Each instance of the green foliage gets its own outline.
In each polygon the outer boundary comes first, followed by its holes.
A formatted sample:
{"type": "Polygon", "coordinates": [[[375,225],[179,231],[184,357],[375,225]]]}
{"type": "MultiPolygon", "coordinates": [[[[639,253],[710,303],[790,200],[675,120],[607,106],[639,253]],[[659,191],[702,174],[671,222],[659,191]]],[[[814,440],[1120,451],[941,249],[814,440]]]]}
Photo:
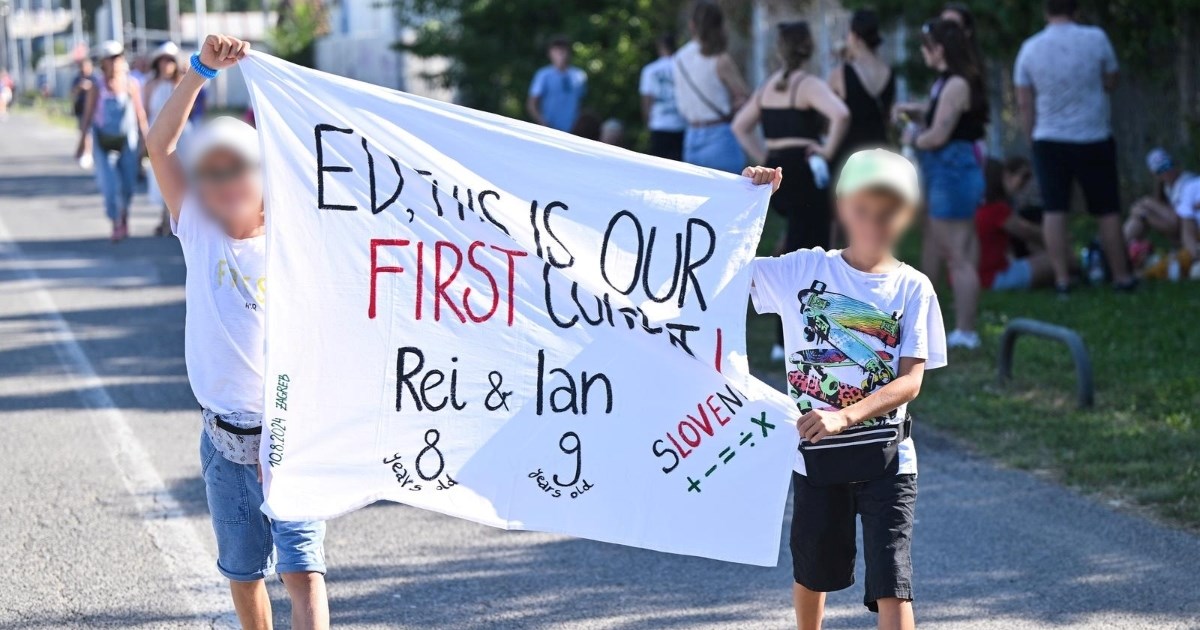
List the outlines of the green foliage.
{"type": "Polygon", "coordinates": [[[314,0],[289,3],[281,6],[278,24],[270,31],[269,40],[273,52],[278,56],[291,62],[310,67],[314,65],[315,47],[315,40],[325,32],[326,18],[324,8],[314,0]]]}
{"type": "Polygon", "coordinates": [[[616,117],[630,124],[640,120],[637,86],[641,66],[654,59],[653,40],[661,31],[677,28],[679,0],[520,0],[397,0],[399,14],[415,29],[415,40],[397,46],[419,56],[442,56],[450,61],[449,72],[430,79],[457,90],[461,102],[472,107],[516,117],[524,117],[523,106],[530,80],[537,69],[547,63],[545,48],[547,41],[559,33],[573,39],[574,64],[584,69],[590,77],[586,107],[602,118],[616,117]]]}
{"type": "MultiPolygon", "coordinates": [[[[1165,80],[1170,76],[1169,60],[1174,44],[1178,16],[1185,12],[1200,9],[1200,0],[1080,0],[1080,20],[1104,27],[1125,64],[1165,80]]],[[[1045,25],[1041,2],[1034,0],[967,0],[964,4],[971,8],[976,20],[976,36],[986,56],[994,60],[1008,60],[1014,57],[1022,42],[1045,25]]],[[[884,16],[899,16],[911,25],[918,25],[941,11],[946,0],[844,0],[848,8],[874,7],[884,16]]]]}

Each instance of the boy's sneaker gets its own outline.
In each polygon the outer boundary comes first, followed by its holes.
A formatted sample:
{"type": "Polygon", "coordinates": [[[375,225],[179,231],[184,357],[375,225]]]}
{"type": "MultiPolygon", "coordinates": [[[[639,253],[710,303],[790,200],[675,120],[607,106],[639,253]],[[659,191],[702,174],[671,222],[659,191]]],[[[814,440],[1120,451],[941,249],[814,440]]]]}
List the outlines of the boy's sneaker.
{"type": "Polygon", "coordinates": [[[947,345],[951,348],[961,348],[969,350],[979,349],[981,342],[978,333],[973,331],[964,331],[956,329],[949,334],[947,338],[947,345]]]}
{"type": "Polygon", "coordinates": [[[783,362],[785,357],[785,352],[783,346],[776,343],[772,348],[771,353],[771,360],[775,362],[783,362]]]}

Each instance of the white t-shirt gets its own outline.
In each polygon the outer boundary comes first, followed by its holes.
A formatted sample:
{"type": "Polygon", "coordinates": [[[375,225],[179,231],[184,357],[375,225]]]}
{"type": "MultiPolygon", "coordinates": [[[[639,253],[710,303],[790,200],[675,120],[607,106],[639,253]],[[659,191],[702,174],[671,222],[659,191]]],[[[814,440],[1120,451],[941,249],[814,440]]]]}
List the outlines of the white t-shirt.
{"type": "Polygon", "coordinates": [[[1034,88],[1036,116],[1033,139],[1078,143],[1100,142],[1111,136],[1109,95],[1104,88],[1103,77],[1119,70],[1115,52],[1104,30],[1071,22],[1050,25],[1023,43],[1015,62],[1014,81],[1018,87],[1034,88]]]}
{"type": "Polygon", "coordinates": [[[648,128],[653,131],[682,132],[686,127],[686,122],[679,112],[676,104],[673,63],[670,57],[661,57],[642,68],[639,84],[639,94],[652,98],[652,103],[649,113],[648,128]]]}
{"type": "MultiPolygon", "coordinates": [[[[940,368],[947,363],[946,342],[940,306],[932,285],[926,276],[906,264],[886,273],[865,273],[850,266],[837,250],[828,251],[819,248],[798,251],[775,258],[761,258],[754,260],[751,296],[757,312],[779,314],[783,322],[789,392],[801,408],[840,409],[857,402],[896,377],[901,357],[925,359],[925,370],[940,368]]],[[[917,474],[917,458],[911,437],[899,445],[899,474],[917,474]]],[[[898,424],[905,420],[906,404],[887,417],[868,421],[898,424]]],[[[805,475],[804,460],[798,451],[793,470],[805,475]]]]}
{"type": "Polygon", "coordinates": [[[185,359],[189,380],[197,401],[205,408],[217,413],[245,412],[263,413],[264,329],[266,295],[265,258],[265,236],[239,240],[229,237],[195,200],[189,198],[184,201],[178,222],[172,222],[172,230],[180,240],[187,269],[186,280],[185,359]]]}
{"type": "Polygon", "coordinates": [[[1191,172],[1183,172],[1166,191],[1168,197],[1178,216],[1185,220],[1194,220],[1200,223],[1200,211],[1196,210],[1200,202],[1200,177],[1191,172]]]}

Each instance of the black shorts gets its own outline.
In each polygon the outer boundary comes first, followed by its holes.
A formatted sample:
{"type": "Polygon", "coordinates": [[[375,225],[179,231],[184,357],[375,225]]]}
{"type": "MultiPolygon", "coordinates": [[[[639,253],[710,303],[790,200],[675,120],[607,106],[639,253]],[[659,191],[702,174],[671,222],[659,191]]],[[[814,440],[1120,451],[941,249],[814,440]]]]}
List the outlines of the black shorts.
{"type": "Polygon", "coordinates": [[[841,590],[853,586],[856,549],[856,515],[862,519],[866,578],[864,603],[872,612],[878,612],[877,600],[884,598],[913,599],[911,551],[917,484],[916,475],[893,475],[874,481],[821,487],[810,484],[805,476],[794,473],[792,479],[794,503],[790,539],[795,582],[812,591],[825,592],[841,590]]]}
{"type": "Polygon", "coordinates": [[[649,140],[649,154],[654,156],[661,157],[678,161],[682,159],[684,132],[659,131],[651,130],[649,140]]]}
{"type": "Polygon", "coordinates": [[[1069,211],[1073,184],[1079,182],[1089,213],[1098,216],[1113,214],[1120,212],[1119,187],[1116,150],[1114,140],[1110,138],[1104,141],[1089,143],[1077,143],[1037,140],[1033,144],[1033,159],[1037,180],[1040,187],[1046,212],[1051,213],[1069,211]]]}

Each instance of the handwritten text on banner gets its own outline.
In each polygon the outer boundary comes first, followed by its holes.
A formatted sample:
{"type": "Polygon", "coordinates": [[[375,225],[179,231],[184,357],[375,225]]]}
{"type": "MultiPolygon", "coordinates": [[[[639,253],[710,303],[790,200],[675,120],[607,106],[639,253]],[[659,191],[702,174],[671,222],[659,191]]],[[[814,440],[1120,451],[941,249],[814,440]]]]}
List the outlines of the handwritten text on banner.
{"type": "Polygon", "coordinates": [[[385,498],[500,527],[549,531],[659,550],[774,566],[795,441],[792,404],[747,376],[744,349],[748,265],[761,231],[768,191],[736,177],[643,156],[508,119],[308,70],[256,53],[243,62],[263,146],[269,253],[267,408],[263,454],[268,514],[285,519],[328,518],[385,498]]]}

